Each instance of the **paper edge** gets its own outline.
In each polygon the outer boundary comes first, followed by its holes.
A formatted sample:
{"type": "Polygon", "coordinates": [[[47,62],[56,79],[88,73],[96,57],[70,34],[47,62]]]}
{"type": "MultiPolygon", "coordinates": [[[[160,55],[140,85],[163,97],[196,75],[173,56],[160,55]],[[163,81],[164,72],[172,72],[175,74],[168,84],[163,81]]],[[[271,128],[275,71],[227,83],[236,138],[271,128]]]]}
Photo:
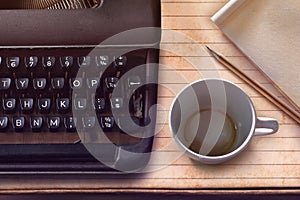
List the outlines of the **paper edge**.
{"type": "Polygon", "coordinates": [[[215,24],[219,26],[220,25],[239,7],[247,0],[230,0],[230,1],[216,13],[211,18],[211,19],[215,24]]]}

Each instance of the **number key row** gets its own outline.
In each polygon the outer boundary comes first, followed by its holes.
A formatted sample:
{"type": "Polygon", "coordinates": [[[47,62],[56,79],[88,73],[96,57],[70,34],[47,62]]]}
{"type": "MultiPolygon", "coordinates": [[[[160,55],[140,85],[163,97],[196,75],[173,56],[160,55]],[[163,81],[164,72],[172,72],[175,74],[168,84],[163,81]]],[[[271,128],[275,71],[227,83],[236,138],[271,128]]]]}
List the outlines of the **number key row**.
{"type": "MultiPolygon", "coordinates": [[[[41,60],[42,60],[42,66],[46,68],[50,67],[54,67],[56,65],[57,61],[55,56],[43,56],[41,60]]],[[[61,67],[67,67],[65,68],[72,67],[74,64],[74,57],[72,56],[63,56],[59,58],[59,63],[61,67]]],[[[20,57],[16,56],[12,57],[7,57],[6,60],[6,66],[9,68],[17,68],[19,67],[21,62],[20,57]]],[[[109,65],[110,64],[110,60],[109,56],[104,55],[102,56],[95,56],[95,64],[100,67],[105,67],[109,65]]],[[[24,58],[24,63],[27,68],[32,68],[36,67],[40,59],[36,56],[29,56],[24,58]]],[[[77,58],[77,65],[81,67],[87,67],[91,65],[91,60],[92,62],[91,56],[81,56],[77,58]]],[[[114,56],[113,61],[114,65],[118,67],[124,67],[127,63],[127,57],[125,56],[114,56]]],[[[0,65],[2,60],[0,56],[0,65]]]]}

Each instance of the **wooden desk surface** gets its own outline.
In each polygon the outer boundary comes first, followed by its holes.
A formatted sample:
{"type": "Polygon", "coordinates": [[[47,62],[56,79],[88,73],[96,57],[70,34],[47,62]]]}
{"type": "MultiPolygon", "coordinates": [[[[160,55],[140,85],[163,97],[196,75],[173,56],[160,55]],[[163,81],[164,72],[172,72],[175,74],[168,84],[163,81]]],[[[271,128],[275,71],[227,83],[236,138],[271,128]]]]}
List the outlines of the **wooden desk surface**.
{"type": "MultiPolygon", "coordinates": [[[[280,129],[277,134],[261,137],[255,137],[246,151],[235,159],[223,165],[213,166],[202,165],[192,161],[185,156],[181,156],[170,165],[165,167],[169,158],[177,154],[176,150],[168,146],[172,140],[167,124],[159,117],[158,124],[163,127],[156,139],[154,149],[161,152],[155,159],[153,163],[163,168],[157,171],[137,176],[110,177],[106,176],[84,178],[56,177],[1,177],[0,182],[0,192],[77,192],[81,191],[92,192],[114,192],[118,191],[129,192],[187,192],[200,193],[208,189],[212,192],[221,193],[228,189],[234,192],[238,188],[242,188],[246,191],[250,188],[277,188],[281,190],[292,188],[293,192],[300,187],[300,134],[300,127],[276,107],[223,67],[214,61],[210,55],[199,45],[206,44],[227,56],[230,60],[268,88],[273,89],[270,84],[242,54],[218,29],[210,20],[211,16],[225,4],[228,0],[162,0],[162,9],[164,34],[162,44],[163,48],[180,52],[184,58],[169,52],[161,52],[161,63],[170,68],[160,70],[160,81],[166,88],[159,90],[159,101],[165,109],[160,109],[159,116],[168,115],[168,110],[174,95],[168,88],[180,89],[187,83],[178,79],[174,75],[182,75],[189,83],[201,78],[220,77],[238,84],[251,96],[259,116],[263,116],[276,118],[280,123],[280,129]],[[172,29],[185,34],[197,43],[191,44],[185,37],[174,37],[167,31],[172,29]],[[193,62],[195,67],[188,63],[187,59],[193,62]]],[[[272,190],[269,192],[276,192],[279,190],[272,190]]]]}

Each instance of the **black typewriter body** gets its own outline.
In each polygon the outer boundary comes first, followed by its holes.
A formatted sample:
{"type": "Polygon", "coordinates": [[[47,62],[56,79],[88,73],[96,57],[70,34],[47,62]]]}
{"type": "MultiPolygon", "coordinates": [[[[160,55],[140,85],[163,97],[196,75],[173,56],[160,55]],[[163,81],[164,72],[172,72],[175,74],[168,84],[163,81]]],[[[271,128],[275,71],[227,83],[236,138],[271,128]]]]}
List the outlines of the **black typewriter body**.
{"type": "Polygon", "coordinates": [[[4,9],[0,11],[0,93],[1,97],[0,108],[0,174],[33,174],[40,173],[69,174],[137,172],[147,165],[151,153],[155,127],[155,115],[150,116],[151,107],[155,105],[157,100],[157,87],[160,33],[160,0],[107,0],[102,2],[101,7],[90,9],[81,9],[67,10],[62,9],[46,10],[4,9]],[[135,33],[122,35],[122,32],[135,29],[140,30],[135,33]],[[135,72],[137,65],[141,67],[135,72]],[[155,30],[146,27],[155,27],[155,30]]]}

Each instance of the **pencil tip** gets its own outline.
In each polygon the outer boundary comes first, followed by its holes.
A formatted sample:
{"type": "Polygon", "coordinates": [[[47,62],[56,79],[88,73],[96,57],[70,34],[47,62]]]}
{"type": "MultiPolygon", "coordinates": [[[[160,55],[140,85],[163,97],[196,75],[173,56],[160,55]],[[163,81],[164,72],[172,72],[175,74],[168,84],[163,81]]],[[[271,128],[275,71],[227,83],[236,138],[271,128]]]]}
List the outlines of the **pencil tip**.
{"type": "Polygon", "coordinates": [[[219,54],[210,48],[209,46],[205,45],[205,46],[209,52],[211,54],[215,57],[217,57],[215,58],[219,57],[219,54]]]}
{"type": "Polygon", "coordinates": [[[213,51],[212,50],[209,46],[205,45],[205,46],[209,51],[213,51]]]}
{"type": "Polygon", "coordinates": [[[211,54],[215,57],[221,57],[221,55],[215,51],[210,48],[210,47],[206,45],[206,47],[211,54]]]}
{"type": "Polygon", "coordinates": [[[218,54],[208,46],[206,44],[206,47],[209,52],[210,53],[215,56],[218,54]]]}

